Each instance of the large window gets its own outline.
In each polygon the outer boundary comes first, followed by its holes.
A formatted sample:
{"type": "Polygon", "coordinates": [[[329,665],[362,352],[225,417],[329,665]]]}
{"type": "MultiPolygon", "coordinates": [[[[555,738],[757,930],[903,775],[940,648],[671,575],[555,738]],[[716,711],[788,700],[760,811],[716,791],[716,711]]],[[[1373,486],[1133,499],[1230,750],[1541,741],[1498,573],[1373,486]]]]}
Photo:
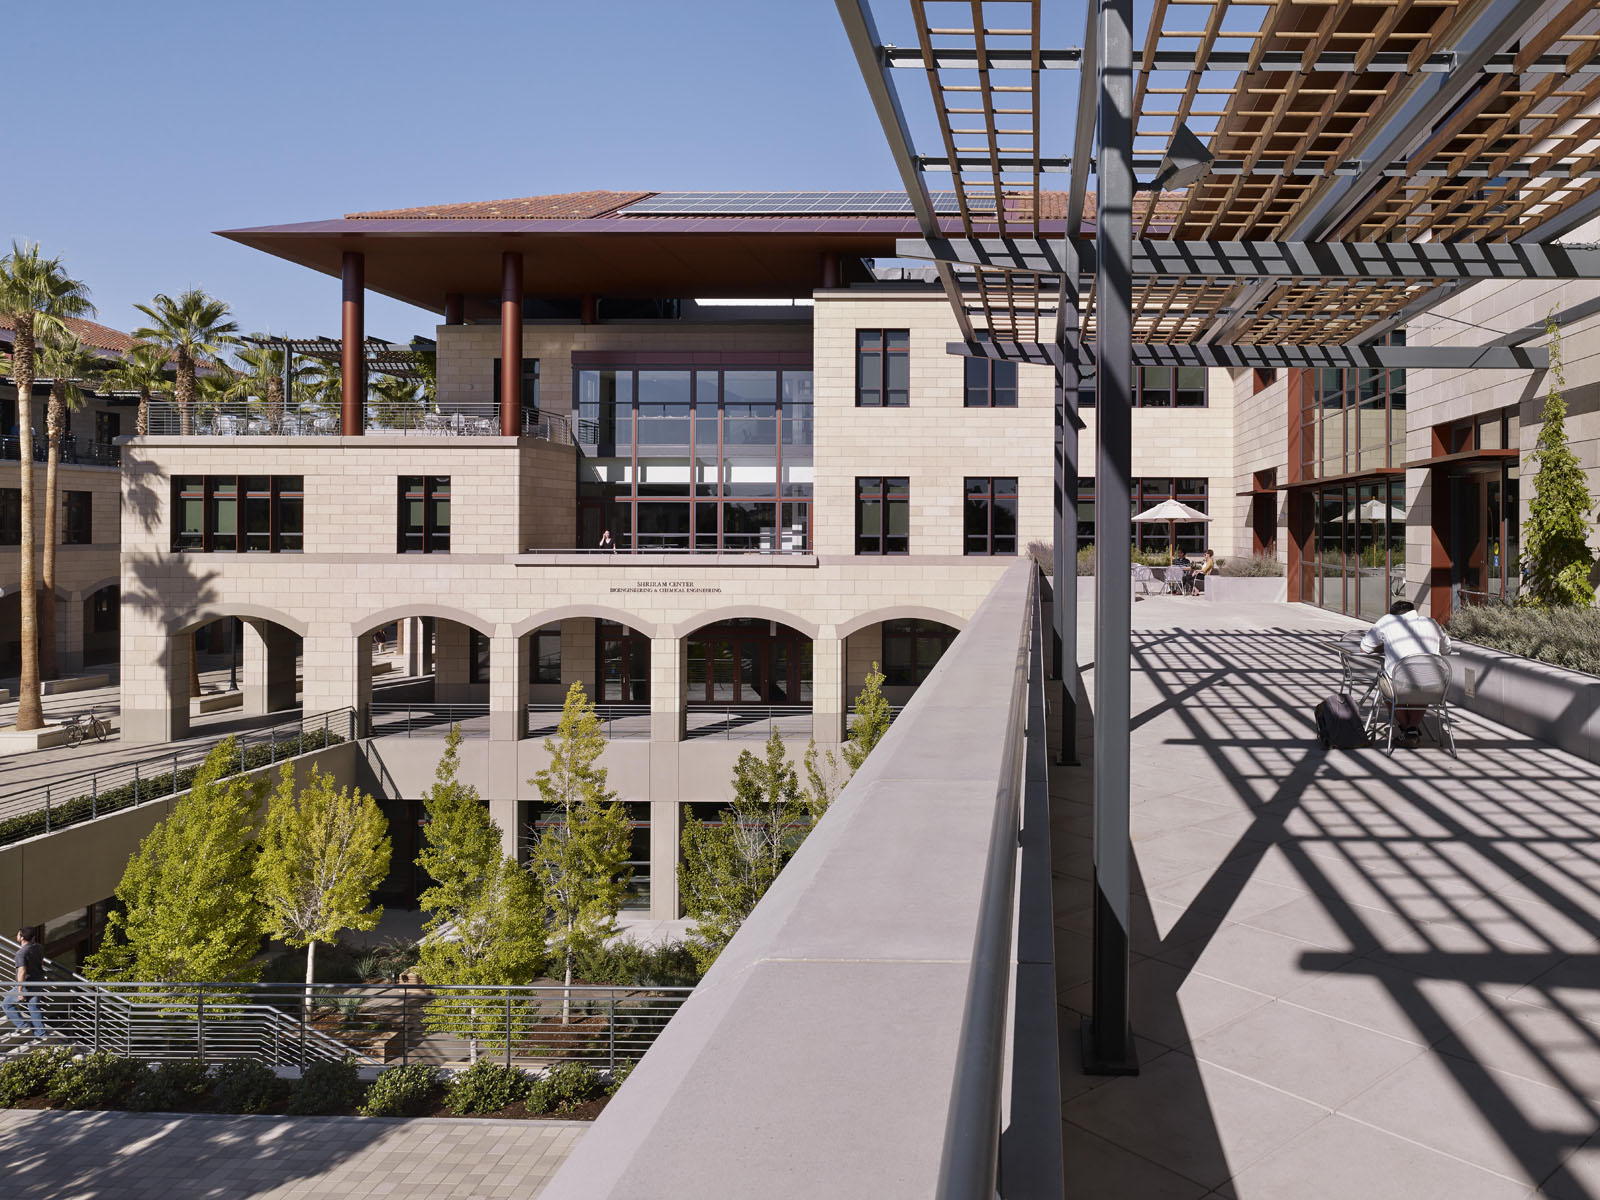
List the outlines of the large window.
{"type": "Polygon", "coordinates": [[[968,555],[1011,555],[1017,552],[1017,478],[967,477],[965,482],[964,525],[964,553],[968,555]]]}
{"type": "Polygon", "coordinates": [[[530,681],[537,684],[561,684],[561,628],[557,624],[540,628],[530,639],[530,681]]]}
{"type": "Polygon", "coordinates": [[[909,477],[859,477],[856,482],[856,549],[858,554],[869,555],[908,554],[909,550],[909,477]]]}
{"type": "Polygon", "coordinates": [[[856,403],[858,407],[895,407],[909,405],[909,331],[892,329],[859,329],[856,335],[856,403]]]}
{"type": "Polygon", "coordinates": [[[1018,402],[1018,367],[1016,363],[969,356],[964,361],[964,407],[1016,407],[1018,402]]]}
{"type": "Polygon", "coordinates": [[[64,517],[62,535],[63,545],[87,545],[93,543],[92,506],[93,493],[85,491],[65,491],[64,496],[64,517]]]}
{"type": "Polygon", "coordinates": [[[236,552],[297,553],[303,550],[304,514],[303,476],[179,476],[173,478],[171,547],[176,552],[236,552]]]}
{"type": "MultiPolygon", "coordinates": [[[[521,402],[524,414],[536,413],[539,408],[540,375],[539,359],[525,359],[521,360],[521,402]]],[[[493,365],[492,394],[495,414],[498,419],[499,413],[503,370],[501,358],[494,358],[493,365]]]]}
{"type": "Polygon", "coordinates": [[[620,551],[796,553],[808,549],[812,492],[813,387],[809,368],[732,369],[581,369],[577,372],[579,464],[579,547],[592,550],[606,542],[620,551]]]}
{"type": "MultiPolygon", "coordinates": [[[[1301,371],[1300,479],[1317,479],[1402,468],[1405,460],[1407,389],[1405,370],[1331,369],[1301,371]]],[[[1403,345],[1403,331],[1394,331],[1386,338],[1388,344],[1403,345]]]]}
{"type": "MultiPolygon", "coordinates": [[[[1155,408],[1199,408],[1208,406],[1208,371],[1202,367],[1146,367],[1134,368],[1134,391],[1132,399],[1134,407],[1155,408]]],[[[1088,376],[1079,392],[1079,408],[1093,408],[1097,402],[1093,376],[1088,376]]]]}
{"type": "Polygon", "coordinates": [[[941,623],[915,619],[896,619],[883,622],[883,670],[885,684],[891,686],[916,686],[924,681],[957,635],[957,630],[941,623]]]}
{"type": "MultiPolygon", "coordinates": [[[[1131,508],[1135,515],[1165,500],[1174,499],[1202,513],[1208,512],[1208,480],[1201,478],[1136,478],[1131,481],[1131,508]]],[[[1178,548],[1197,556],[1203,553],[1207,543],[1205,522],[1177,522],[1174,528],[1163,522],[1143,522],[1134,525],[1131,537],[1142,553],[1163,553],[1167,551],[1171,534],[1175,534],[1178,548]]],[[[1092,477],[1079,480],[1077,511],[1077,540],[1080,548],[1094,546],[1096,539],[1096,483],[1092,477]]]]}
{"type": "Polygon", "coordinates": [[[403,553],[447,553],[450,549],[450,476],[421,476],[417,477],[400,477],[398,511],[398,552],[403,553]]]}

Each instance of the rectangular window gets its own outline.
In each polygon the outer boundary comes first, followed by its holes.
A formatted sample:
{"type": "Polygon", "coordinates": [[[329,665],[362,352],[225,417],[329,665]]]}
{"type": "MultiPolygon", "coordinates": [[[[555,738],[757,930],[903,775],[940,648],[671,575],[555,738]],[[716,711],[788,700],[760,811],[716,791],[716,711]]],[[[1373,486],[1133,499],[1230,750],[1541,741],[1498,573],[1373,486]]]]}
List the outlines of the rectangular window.
{"type": "Polygon", "coordinates": [[[490,658],[491,638],[475,630],[469,630],[469,684],[486,684],[490,682],[490,658]]]}
{"type": "Polygon", "coordinates": [[[93,543],[92,508],[92,493],[85,491],[66,491],[64,495],[64,521],[62,533],[63,545],[87,545],[93,543]]]}
{"type": "Polygon", "coordinates": [[[20,488],[0,488],[0,545],[14,546],[20,544],[21,516],[20,488]]]}
{"type": "Polygon", "coordinates": [[[856,403],[858,407],[899,407],[909,405],[909,331],[889,329],[857,329],[857,356],[856,403]]]}
{"type": "Polygon", "coordinates": [[[530,681],[536,684],[550,684],[559,685],[561,681],[561,630],[559,624],[540,628],[530,639],[530,681]]]}
{"type": "MultiPolygon", "coordinates": [[[[526,359],[522,359],[522,380],[521,403],[525,414],[537,413],[539,407],[539,394],[540,382],[539,359],[526,359]]],[[[500,411],[500,403],[502,376],[502,359],[494,358],[493,366],[492,392],[495,416],[497,424],[500,411]]]]}
{"type": "Polygon", "coordinates": [[[174,552],[244,552],[299,553],[303,548],[303,476],[178,476],[172,480],[172,518],[171,545],[174,552]]]}
{"type": "Polygon", "coordinates": [[[883,622],[883,670],[885,684],[892,686],[917,686],[924,681],[958,634],[955,629],[937,622],[913,619],[894,619],[883,622]]]}
{"type": "Polygon", "coordinates": [[[968,555],[1012,555],[1016,553],[1017,535],[1017,478],[967,477],[965,483],[964,553],[968,555]]]}
{"type": "Polygon", "coordinates": [[[909,550],[909,477],[862,477],[857,479],[856,512],[856,546],[858,554],[867,555],[907,554],[909,550]]]}
{"type": "Polygon", "coordinates": [[[101,444],[111,444],[121,433],[121,414],[114,412],[102,412],[95,413],[95,441],[101,444]]]}
{"type": "Polygon", "coordinates": [[[1018,402],[1018,367],[1016,363],[968,356],[965,360],[964,407],[1016,407],[1018,402]]]}
{"type": "Polygon", "coordinates": [[[450,549],[450,477],[430,476],[399,477],[398,530],[398,553],[447,553],[450,549]]]}

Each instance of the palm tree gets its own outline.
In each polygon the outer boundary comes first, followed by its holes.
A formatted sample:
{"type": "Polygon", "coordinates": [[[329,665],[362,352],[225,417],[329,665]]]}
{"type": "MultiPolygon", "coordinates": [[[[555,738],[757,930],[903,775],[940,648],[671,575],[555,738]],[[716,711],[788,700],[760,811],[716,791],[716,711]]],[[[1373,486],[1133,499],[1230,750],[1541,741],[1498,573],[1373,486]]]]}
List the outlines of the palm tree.
{"type": "Polygon", "coordinates": [[[313,361],[307,375],[304,393],[308,405],[314,413],[338,420],[342,411],[342,378],[341,365],[338,360],[319,359],[313,361]]]}
{"type": "Polygon", "coordinates": [[[47,445],[44,516],[44,538],[39,604],[39,653],[41,678],[52,679],[58,675],[55,592],[56,572],[56,551],[59,540],[59,491],[57,485],[61,438],[64,432],[67,412],[79,408],[85,399],[80,384],[94,380],[102,367],[99,357],[71,333],[51,333],[41,339],[38,349],[39,367],[52,381],[46,420],[47,445]]]}
{"type": "Polygon", "coordinates": [[[32,463],[32,390],[35,373],[36,339],[49,333],[65,331],[65,318],[89,316],[95,312],[86,285],[66,274],[60,259],[43,257],[37,243],[13,244],[10,252],[0,259],[0,315],[9,319],[14,335],[12,375],[16,386],[19,440],[22,447],[20,469],[21,567],[19,591],[21,651],[22,655],[16,728],[22,732],[44,727],[40,689],[38,629],[38,598],[35,579],[34,474],[32,463]]]}
{"type": "Polygon", "coordinates": [[[418,396],[418,385],[416,381],[393,375],[380,375],[372,385],[374,424],[398,429],[413,428],[419,421],[423,406],[418,396]]]}
{"type": "Polygon", "coordinates": [[[189,435],[193,428],[193,406],[196,396],[196,364],[199,359],[219,360],[222,351],[236,341],[237,325],[230,318],[228,305],[198,289],[188,289],[175,299],[164,293],[155,296],[150,305],[135,305],[151,322],[133,332],[134,339],[158,345],[176,360],[175,399],[179,410],[181,434],[189,435]]]}
{"type": "Polygon", "coordinates": [[[142,437],[149,433],[149,406],[153,394],[164,394],[171,385],[166,373],[170,360],[165,351],[158,347],[145,343],[139,343],[134,345],[125,358],[107,369],[103,377],[107,386],[120,391],[137,392],[140,398],[136,422],[136,435],[142,437]]]}
{"type": "MultiPolygon", "coordinates": [[[[262,397],[266,407],[269,432],[276,434],[282,431],[285,412],[293,407],[294,396],[284,396],[283,379],[284,349],[267,346],[252,345],[238,351],[237,356],[246,369],[241,377],[249,394],[262,397]]],[[[289,369],[291,392],[301,392],[313,371],[305,358],[292,358],[289,369]]],[[[251,334],[252,339],[260,339],[271,335],[251,334]]]]}

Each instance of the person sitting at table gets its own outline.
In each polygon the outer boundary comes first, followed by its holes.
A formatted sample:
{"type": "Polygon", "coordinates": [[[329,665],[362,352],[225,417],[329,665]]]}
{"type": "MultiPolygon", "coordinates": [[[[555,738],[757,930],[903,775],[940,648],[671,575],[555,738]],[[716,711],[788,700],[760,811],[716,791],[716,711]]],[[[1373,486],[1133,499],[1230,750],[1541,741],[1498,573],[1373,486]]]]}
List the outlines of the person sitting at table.
{"type": "Polygon", "coordinates": [[[1193,595],[1203,595],[1205,590],[1205,577],[1216,572],[1217,567],[1214,552],[1211,548],[1207,548],[1204,553],[1204,558],[1198,570],[1194,573],[1191,582],[1193,595]]]}
{"type": "MultiPolygon", "coordinates": [[[[1392,605],[1387,615],[1379,619],[1363,636],[1360,645],[1362,651],[1369,654],[1384,653],[1383,674],[1378,684],[1387,696],[1393,693],[1389,682],[1398,663],[1414,655],[1449,655],[1450,643],[1448,636],[1437,622],[1417,611],[1411,601],[1399,600],[1392,605]]],[[[1398,707],[1393,716],[1403,745],[1414,746],[1419,742],[1425,709],[1418,707],[1398,707]]]]}
{"type": "Polygon", "coordinates": [[[1180,548],[1172,560],[1172,565],[1182,569],[1183,573],[1179,589],[1182,594],[1193,595],[1194,565],[1184,550],[1180,548]]]}

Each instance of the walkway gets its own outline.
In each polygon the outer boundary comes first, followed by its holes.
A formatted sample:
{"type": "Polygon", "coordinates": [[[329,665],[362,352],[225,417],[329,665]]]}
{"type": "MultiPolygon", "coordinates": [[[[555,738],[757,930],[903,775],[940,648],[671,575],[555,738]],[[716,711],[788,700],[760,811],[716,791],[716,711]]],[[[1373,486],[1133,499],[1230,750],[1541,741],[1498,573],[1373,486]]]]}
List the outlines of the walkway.
{"type": "MultiPolygon", "coordinates": [[[[1322,642],[1354,623],[1301,606],[1221,606],[1179,598],[1154,598],[1134,605],[1132,821],[1135,852],[1133,1015],[1143,1074],[1116,1080],[1083,1076],[1074,1039],[1064,1037],[1063,1098],[1069,1175],[1083,1195],[1148,1200],[1210,1196],[1250,1200],[1395,1197],[1600,1197],[1600,769],[1466,714],[1459,724],[1460,762],[1425,740],[1422,750],[1324,752],[1314,741],[1312,706],[1337,686],[1336,660],[1322,642]]],[[[1070,1031],[1088,1006],[1090,767],[1085,764],[1054,774],[1061,1020],[1070,1031]]],[[[1085,613],[1080,646],[1092,646],[1092,623],[1085,613]]]]}
{"type": "Polygon", "coordinates": [[[311,1200],[382,1197],[386,1200],[485,1200],[536,1196],[588,1126],[585,1122],[453,1119],[301,1118],[0,1110],[0,1169],[5,1173],[4,1194],[11,1200],[235,1200],[251,1197],[311,1200]]]}

